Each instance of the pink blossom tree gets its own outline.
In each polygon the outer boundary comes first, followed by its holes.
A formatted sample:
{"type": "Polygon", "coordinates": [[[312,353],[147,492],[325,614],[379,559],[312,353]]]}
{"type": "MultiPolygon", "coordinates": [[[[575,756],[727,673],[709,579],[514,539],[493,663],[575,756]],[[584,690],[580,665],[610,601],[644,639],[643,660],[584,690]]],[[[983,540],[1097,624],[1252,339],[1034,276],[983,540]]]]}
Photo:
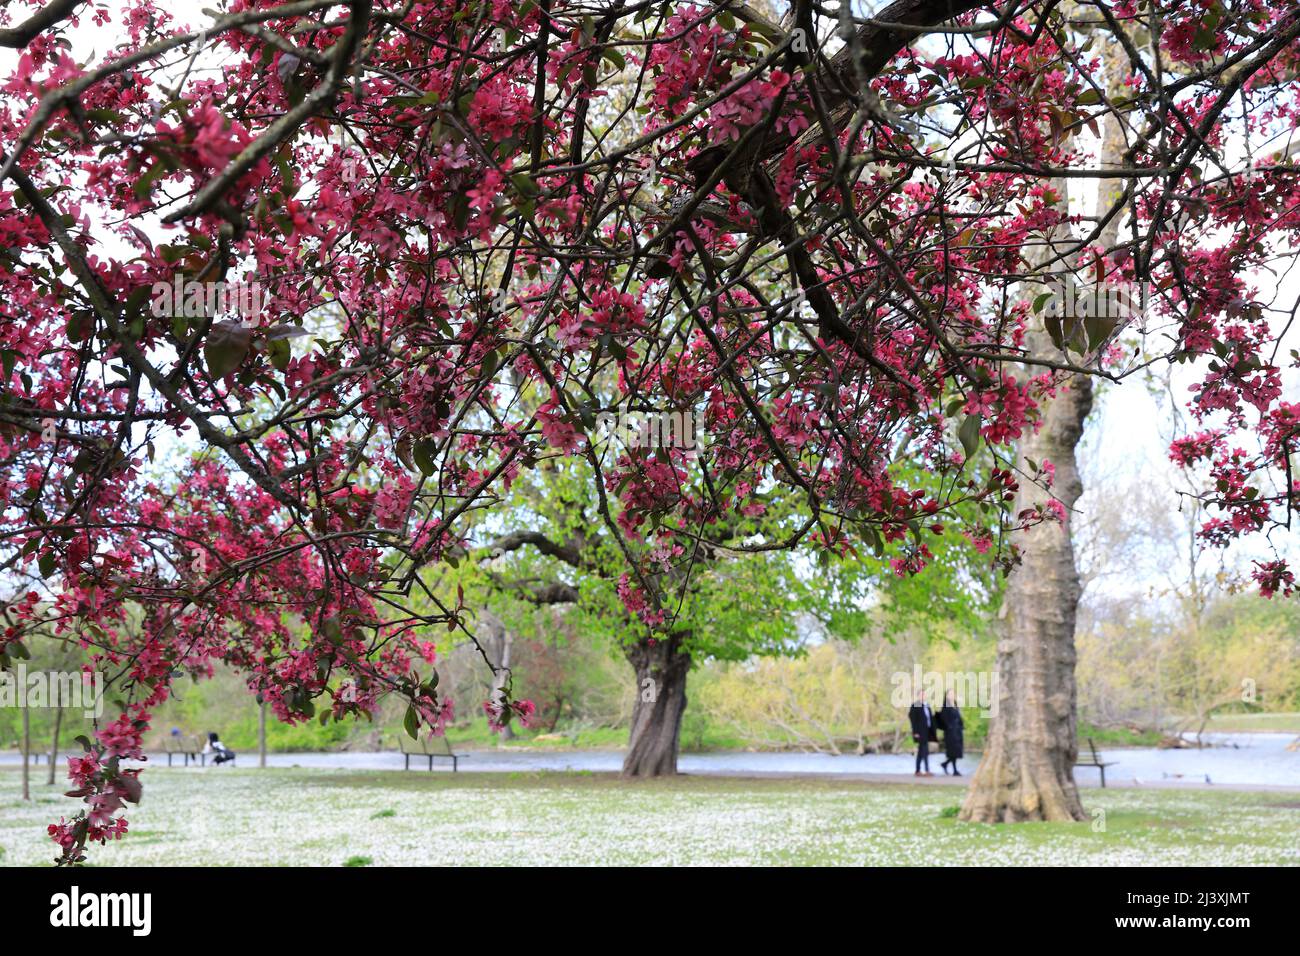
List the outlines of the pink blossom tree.
{"type": "MultiPolygon", "coordinates": [[[[595,519],[624,563],[623,606],[648,632],[670,627],[673,596],[704,549],[814,548],[841,562],[879,552],[903,575],[924,571],[935,535],[965,535],[1008,567],[1019,559],[1011,533],[1069,517],[1050,485],[1054,464],[1013,455],[1069,375],[1118,380],[1155,360],[1205,365],[1194,404],[1205,430],[1174,449],[1179,461],[1210,463],[1211,543],[1289,523],[1297,407],[1283,400],[1288,308],[1269,303],[1258,279],[1294,246],[1300,188],[1288,138],[1296,123],[1300,17],[1290,0],[992,0],[897,0],[873,17],[796,0],[779,20],[743,3],[349,0],[234,0],[219,14],[171,13],[152,0],[50,2],[9,16],[0,43],[15,54],[0,97],[0,459],[6,599],[2,665],[40,633],[87,647],[126,705],[71,765],[79,811],[50,828],[67,863],[127,829],[122,806],[140,797],[141,736],[176,676],[233,664],[283,721],[339,719],[371,711],[382,695],[405,696],[410,732],[438,732],[448,718],[427,629],[464,630],[467,607],[427,593],[423,574],[469,553],[472,520],[497,506],[521,473],[551,458],[584,458],[595,519]],[[593,435],[599,415],[630,406],[693,417],[701,442],[630,454],[602,453],[593,435]],[[1060,302],[1061,284],[1145,289],[1141,322],[1060,302]],[[790,520],[734,541],[728,515],[761,516],[775,497],[799,504],[790,520]],[[1089,213],[1063,202],[1063,182],[1112,185],[1089,213]],[[1100,122],[1116,123],[1124,144],[1117,163],[1096,163],[1100,122]],[[1097,40],[1121,53],[1119,91],[1104,82],[1097,40]],[[967,461],[990,455],[977,480],[967,461]]],[[[1052,765],[1070,760],[1071,676],[1022,719],[1053,722],[1052,765]]],[[[1294,577],[1280,555],[1258,565],[1264,593],[1289,593],[1294,577]]],[[[493,706],[499,724],[533,710],[505,689],[493,706]]],[[[1059,633],[1047,653],[1069,658],[1059,633]]]]}

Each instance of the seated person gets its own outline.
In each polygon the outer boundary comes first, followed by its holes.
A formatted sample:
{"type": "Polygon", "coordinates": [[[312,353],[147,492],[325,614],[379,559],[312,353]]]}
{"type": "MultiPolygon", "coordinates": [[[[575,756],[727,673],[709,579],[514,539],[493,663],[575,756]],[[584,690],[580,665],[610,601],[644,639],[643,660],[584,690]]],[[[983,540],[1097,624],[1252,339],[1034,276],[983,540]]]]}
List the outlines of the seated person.
{"type": "Polygon", "coordinates": [[[217,765],[230,761],[234,761],[236,756],[234,752],[221,743],[218,736],[215,732],[210,732],[203,751],[206,754],[210,753],[214,754],[213,762],[217,765]]]}

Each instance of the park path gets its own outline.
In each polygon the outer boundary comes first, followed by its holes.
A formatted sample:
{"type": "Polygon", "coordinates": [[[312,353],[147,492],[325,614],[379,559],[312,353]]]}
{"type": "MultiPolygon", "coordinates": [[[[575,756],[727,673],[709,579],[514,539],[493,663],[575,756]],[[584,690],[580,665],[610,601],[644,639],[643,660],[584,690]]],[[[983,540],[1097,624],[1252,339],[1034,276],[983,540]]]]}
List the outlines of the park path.
{"type": "MultiPolygon", "coordinates": [[[[1223,789],[1257,791],[1300,792],[1300,753],[1284,750],[1291,735],[1253,734],[1232,737],[1237,746],[1224,746],[1201,750],[1156,750],[1152,748],[1116,748],[1102,751],[1110,765],[1107,769],[1107,787],[1149,789],[1223,789]]],[[[932,755],[933,777],[914,777],[914,756],[905,754],[840,755],[772,752],[682,753],[677,768],[689,775],[790,779],[822,778],[873,783],[914,784],[930,786],[965,786],[978,763],[979,753],[972,753],[962,761],[964,777],[943,776],[939,766],[942,756],[932,755]]],[[[618,773],[624,756],[619,750],[544,750],[536,748],[506,747],[463,751],[459,764],[461,772],[561,772],[618,773]]],[[[359,752],[269,753],[268,766],[355,770],[402,770],[405,762],[400,752],[359,752]]],[[[1096,768],[1076,767],[1075,778],[1080,787],[1093,788],[1101,784],[1096,768]]],[[[256,767],[257,754],[241,752],[236,766],[256,767]]],[[[18,753],[0,753],[0,766],[18,764],[18,753]]],[[[425,758],[411,757],[411,771],[427,772],[425,758]]],[[[151,767],[167,767],[166,755],[151,754],[151,767]]],[[[444,762],[437,761],[434,769],[445,772],[444,762]]]]}

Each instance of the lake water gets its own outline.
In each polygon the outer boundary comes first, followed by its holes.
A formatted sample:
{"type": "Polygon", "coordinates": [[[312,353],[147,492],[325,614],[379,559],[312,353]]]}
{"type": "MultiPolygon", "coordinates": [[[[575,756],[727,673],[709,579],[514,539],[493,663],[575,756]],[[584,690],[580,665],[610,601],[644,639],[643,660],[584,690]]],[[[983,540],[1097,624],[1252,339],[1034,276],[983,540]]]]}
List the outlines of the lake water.
{"type": "MultiPolygon", "coordinates": [[[[1107,782],[1129,782],[1145,785],[1204,783],[1227,785],[1300,787],[1300,751],[1285,750],[1295,736],[1283,733],[1251,733],[1247,734],[1205,734],[1205,740],[1216,745],[1204,749],[1102,748],[1102,758],[1116,765],[1107,768],[1107,782]]],[[[679,759],[679,771],[694,774],[859,774],[912,776],[914,756],[906,754],[854,755],[837,756],[811,753],[725,753],[684,753],[679,759]]],[[[519,750],[468,751],[459,763],[462,772],[563,771],[618,772],[623,756],[619,751],[580,750],[568,751],[519,750]]],[[[268,764],[277,767],[293,766],[350,769],[402,769],[404,760],[400,753],[269,753],[268,764]]],[[[1076,768],[1075,776],[1080,785],[1091,786],[1100,782],[1097,769],[1076,768]]],[[[967,777],[974,772],[979,756],[973,753],[960,764],[967,777]]],[[[256,754],[240,753],[240,766],[256,765],[256,754]]],[[[931,754],[931,770],[941,776],[940,755],[931,754]]],[[[0,754],[0,763],[17,763],[16,753],[0,754]]],[[[422,758],[412,757],[412,768],[424,769],[428,764],[422,758]]],[[[447,761],[435,761],[435,769],[448,768],[447,761]]]]}

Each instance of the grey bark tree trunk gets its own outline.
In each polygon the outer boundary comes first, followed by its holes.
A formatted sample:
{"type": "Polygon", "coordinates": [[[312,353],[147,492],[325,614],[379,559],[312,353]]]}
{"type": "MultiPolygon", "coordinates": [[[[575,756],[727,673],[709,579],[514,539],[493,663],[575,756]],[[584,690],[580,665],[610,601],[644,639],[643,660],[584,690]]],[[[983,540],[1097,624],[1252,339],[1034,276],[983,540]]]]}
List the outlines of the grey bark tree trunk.
{"type": "Polygon", "coordinates": [[[678,633],[652,643],[643,639],[625,651],[636,673],[636,692],[629,743],[622,770],[624,777],[650,777],[676,774],[681,725],[687,702],[686,683],[691,661],[690,654],[681,648],[686,634],[678,633]]]}
{"type": "MultiPolygon", "coordinates": [[[[490,699],[498,703],[502,701],[511,673],[511,663],[513,638],[503,622],[493,614],[486,612],[484,616],[489,632],[489,638],[494,647],[497,660],[497,668],[494,672],[490,692],[490,699]]],[[[499,742],[507,742],[516,738],[512,725],[508,724],[501,731],[498,738],[499,742]]]]}
{"type": "MultiPolygon", "coordinates": [[[[1077,609],[1082,590],[1068,521],[1062,524],[1046,523],[1012,537],[1022,551],[1022,562],[1009,576],[1004,608],[1004,629],[997,648],[998,699],[985,750],[960,813],[961,820],[983,822],[1066,821],[1087,819],[1072,775],[1078,747],[1075,630],[1077,609]]],[[[1082,491],[1076,453],[1092,403],[1092,379],[1078,374],[1069,377],[1045,409],[1042,429],[1024,439],[1019,450],[1022,470],[1025,458],[1052,462],[1057,472],[1053,492],[1070,514],[1082,491]]],[[[1105,117],[1100,165],[1120,166],[1125,144],[1120,127],[1109,114],[1105,117]]],[[[1047,495],[1038,485],[1024,480],[1016,504],[1016,512],[1043,502],[1047,495]]],[[[1044,329],[1027,335],[1027,346],[1034,355],[1060,355],[1044,329]]],[[[1120,217],[1115,217],[1099,237],[1101,248],[1110,249],[1116,241],[1120,217]]],[[[1053,184],[1068,209],[1068,182],[1059,179],[1053,184]]],[[[1118,195],[1113,187],[1098,194],[1104,199],[1118,195]]],[[[1111,63],[1112,78],[1119,75],[1111,63]]]]}
{"type": "MultiPolygon", "coordinates": [[[[1022,551],[1023,563],[1010,574],[1005,601],[1005,627],[997,648],[998,698],[983,756],[959,818],[979,822],[1016,822],[1028,820],[1082,820],[1086,818],[1071,771],[1077,755],[1076,700],[1074,631],[1080,587],[1068,523],[1044,523],[1012,537],[1022,551]]],[[[1091,380],[1076,374],[1048,405],[1041,429],[1021,442],[1021,468],[1026,458],[1052,461],[1057,472],[1053,491],[1069,512],[1082,491],[1075,454],[1092,401],[1091,380]]],[[[1016,512],[1043,502],[1048,496],[1037,484],[1024,480],[1017,498],[1016,512]]]]}

